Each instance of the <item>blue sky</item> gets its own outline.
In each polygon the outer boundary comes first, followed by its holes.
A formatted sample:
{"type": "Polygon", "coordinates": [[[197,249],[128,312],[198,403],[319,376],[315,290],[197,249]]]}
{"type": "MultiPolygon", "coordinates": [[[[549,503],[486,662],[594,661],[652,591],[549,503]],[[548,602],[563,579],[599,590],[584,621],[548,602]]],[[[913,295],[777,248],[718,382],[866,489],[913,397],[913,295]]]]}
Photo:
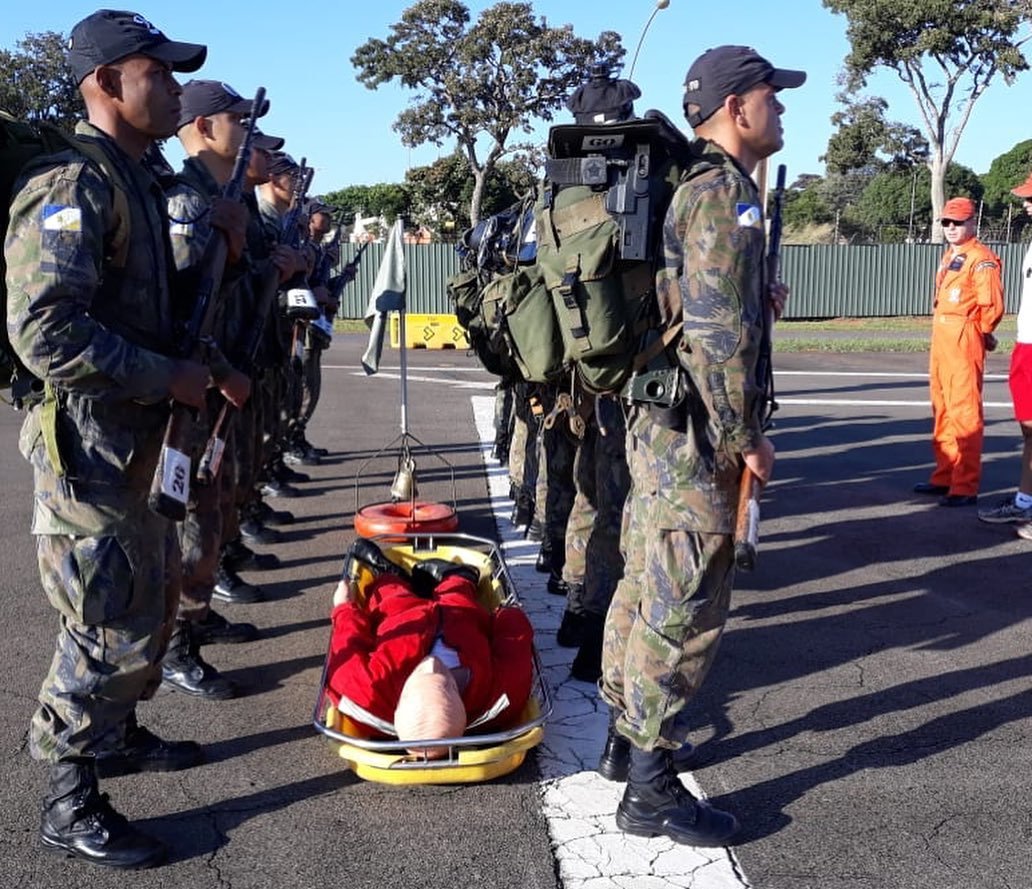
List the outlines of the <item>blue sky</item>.
{"type": "MultiPolygon", "coordinates": [[[[267,88],[272,110],[262,122],[264,131],[287,137],[287,149],[296,157],[306,156],[317,171],[313,192],[326,192],[351,184],[401,181],[408,166],[427,164],[454,147],[406,149],[390,126],[410,95],[390,84],[371,92],[357,82],[349,60],[355,48],[370,37],[385,38],[409,2],[405,0],[343,0],[289,4],[255,0],[244,4],[229,0],[179,0],[174,4],[152,2],[134,7],[173,38],[208,44],[208,62],[196,76],[226,81],[247,96],[260,84],[267,88]]],[[[726,6],[694,0],[671,0],[668,8],[657,13],[644,41],[633,77],[644,93],[635,110],[657,107],[681,124],[681,88],[688,65],[702,50],[725,42],[752,45],[776,65],[808,71],[806,86],[784,94],[786,147],[775,160],[788,164],[789,182],[802,172],[824,173],[820,158],[832,129],[829,118],[836,109],[836,78],[848,48],[845,20],[826,11],[818,0],[740,0],[726,6]]],[[[1015,110],[1031,106],[1032,72],[1021,75],[1012,87],[996,81],[976,105],[955,159],[982,174],[994,158],[1032,134],[1015,110]]],[[[593,37],[606,28],[621,33],[630,58],[655,5],[653,0],[533,0],[534,11],[554,25],[571,23],[580,36],[593,37]]],[[[52,0],[46,4],[8,3],[0,22],[0,44],[9,48],[28,31],[64,31],[98,6],[76,0],[52,0]]],[[[919,123],[913,98],[892,74],[873,78],[867,91],[889,99],[889,118],[919,123]]],[[[492,2],[467,0],[473,16],[492,2]]],[[[543,142],[547,128],[542,126],[536,135],[543,142]]]]}

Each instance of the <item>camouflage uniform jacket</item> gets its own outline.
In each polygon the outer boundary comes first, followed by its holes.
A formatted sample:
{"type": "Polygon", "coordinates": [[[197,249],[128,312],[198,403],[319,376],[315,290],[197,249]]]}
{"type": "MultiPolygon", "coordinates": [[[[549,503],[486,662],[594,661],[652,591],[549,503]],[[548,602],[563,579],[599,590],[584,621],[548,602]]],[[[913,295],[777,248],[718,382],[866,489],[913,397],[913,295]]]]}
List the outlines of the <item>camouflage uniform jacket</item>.
{"type": "Polygon", "coordinates": [[[98,129],[81,122],[76,134],[99,144],[121,181],[118,185],[73,149],[34,162],[15,185],[6,244],[9,337],[19,358],[50,390],[47,398],[29,411],[22,429],[21,451],[34,465],[37,480],[33,531],[38,534],[103,533],[125,515],[126,497],[146,496],[160,449],[172,375],[173,314],[169,283],[171,272],[163,193],[151,175],[98,129]],[[126,228],[115,212],[115,187],[123,189],[129,210],[128,247],[122,268],[110,259],[115,233],[126,228]]]}
{"type": "MultiPolygon", "coordinates": [[[[271,286],[270,276],[278,282],[279,273],[271,258],[273,248],[279,242],[278,233],[273,234],[271,226],[267,227],[255,192],[245,192],[244,201],[250,213],[247,231],[247,248],[251,263],[251,284],[256,302],[266,286],[271,286]]],[[[257,367],[270,368],[286,361],[279,338],[276,319],[277,307],[274,298],[266,319],[258,352],[254,357],[254,363],[257,367]]],[[[247,331],[251,329],[252,318],[248,322],[247,331]]]]}
{"type": "Polygon", "coordinates": [[[644,448],[651,459],[651,482],[657,491],[636,491],[636,495],[655,496],[658,527],[727,533],[733,529],[741,467],[741,452],[756,445],[761,434],[755,373],[764,308],[764,227],[759,195],[751,178],[717,144],[700,144],[703,161],[693,169],[675,192],[663,226],[663,257],[656,280],[661,326],[668,327],[683,319],[683,329],[674,351],[687,385],[687,419],[683,424],[660,423],[654,410],[638,407],[629,428],[635,448],[644,448]]]}
{"type": "MultiPolygon", "coordinates": [[[[222,189],[202,162],[189,156],[167,191],[167,208],[174,263],[179,274],[176,291],[181,294],[182,302],[177,308],[177,314],[184,321],[191,316],[202,270],[200,266],[210,237],[224,237],[212,227],[210,210],[212,201],[222,194],[222,189]]],[[[249,278],[249,260],[245,250],[245,256],[233,266],[228,263],[222,274],[212,338],[219,346],[207,356],[213,379],[222,381],[232,368],[225,355],[236,355],[253,300],[249,278]]]]}

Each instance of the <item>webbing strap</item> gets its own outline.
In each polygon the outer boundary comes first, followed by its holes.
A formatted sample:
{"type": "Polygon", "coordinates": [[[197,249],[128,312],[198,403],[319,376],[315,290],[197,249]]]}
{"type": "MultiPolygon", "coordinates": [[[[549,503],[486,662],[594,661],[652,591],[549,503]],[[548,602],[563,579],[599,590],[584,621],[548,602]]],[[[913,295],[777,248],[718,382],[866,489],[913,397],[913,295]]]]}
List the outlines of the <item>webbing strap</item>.
{"type": "Polygon", "coordinates": [[[47,455],[54,472],[59,477],[64,477],[66,473],[66,468],[61,457],[57,439],[57,420],[58,402],[56,392],[50,382],[44,382],[44,399],[40,407],[40,429],[47,455]]]}
{"type": "Polygon", "coordinates": [[[127,194],[127,189],[122,176],[118,173],[102,148],[90,140],[82,138],[75,138],[75,147],[102,171],[112,187],[113,197],[113,213],[116,223],[111,239],[111,252],[110,263],[116,268],[124,268],[126,264],[130,245],[130,211],[127,194]]]}
{"type": "Polygon", "coordinates": [[[580,274],[580,254],[575,254],[568,257],[563,277],[560,284],[556,289],[562,301],[565,326],[573,337],[574,343],[579,353],[586,352],[590,347],[585,315],[577,299],[577,295],[574,289],[580,274]]]}
{"type": "Polygon", "coordinates": [[[683,319],[665,330],[643,350],[635,355],[633,362],[634,372],[640,372],[680,336],[683,326],[683,319]]]}

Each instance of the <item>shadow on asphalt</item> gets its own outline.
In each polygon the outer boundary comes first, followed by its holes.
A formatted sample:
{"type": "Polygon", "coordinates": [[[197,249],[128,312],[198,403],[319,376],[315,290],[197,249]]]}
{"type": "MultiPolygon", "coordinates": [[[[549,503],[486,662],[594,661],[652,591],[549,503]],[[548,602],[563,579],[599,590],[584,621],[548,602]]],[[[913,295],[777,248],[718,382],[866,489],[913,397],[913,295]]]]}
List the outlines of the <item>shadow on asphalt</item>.
{"type": "MultiPolygon", "coordinates": [[[[1032,655],[1017,656],[900,682],[866,694],[843,693],[839,700],[814,707],[799,718],[758,728],[732,723],[731,703],[761,689],[802,687],[807,676],[825,675],[884,651],[948,653],[970,646],[992,657],[991,638],[1032,618],[1032,599],[1028,595],[1028,551],[1019,545],[1000,551],[1013,540],[1013,527],[979,523],[976,509],[945,509],[911,491],[914,482],[927,480],[931,465],[929,422],[870,418],[846,423],[808,415],[780,423],[776,447],[790,455],[778,461],[778,479],[763,502],[764,517],[810,518],[809,530],[763,535],[757,573],[737,576],[732,621],[713,669],[693,705],[694,737],[709,736],[697,749],[698,767],[727,763],[750,754],[771,755],[810,734],[839,732],[839,738],[864,738],[846,750],[829,753],[824,761],[714,798],[714,805],[749,814],[736,845],[776,833],[791,822],[784,810],[816,788],[861,772],[906,766],[985,737],[1006,724],[1032,718],[1032,690],[961,708],[952,703],[963,695],[1032,676],[1032,655]],[[923,725],[870,737],[906,712],[935,707],[923,725]],[[864,570],[873,565],[897,567],[880,571],[876,581],[863,582],[864,570]],[[890,421],[892,439],[884,438],[890,421]]],[[[1009,435],[986,441],[982,490],[1012,489],[1020,465],[1009,435]]]]}

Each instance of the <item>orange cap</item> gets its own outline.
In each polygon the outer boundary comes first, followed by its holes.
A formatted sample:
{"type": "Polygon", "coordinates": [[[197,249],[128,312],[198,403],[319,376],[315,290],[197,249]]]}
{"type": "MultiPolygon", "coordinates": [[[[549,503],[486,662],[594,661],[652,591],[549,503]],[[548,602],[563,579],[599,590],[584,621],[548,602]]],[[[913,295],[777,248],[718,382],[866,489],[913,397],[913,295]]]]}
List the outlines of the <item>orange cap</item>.
{"type": "Polygon", "coordinates": [[[974,203],[970,198],[964,197],[957,197],[947,201],[944,206],[941,218],[959,221],[966,221],[975,215],[976,208],[974,203]]]}
{"type": "Polygon", "coordinates": [[[1032,198],[1032,175],[1031,173],[1024,183],[1011,190],[1011,193],[1022,198],[1032,198]]]}

